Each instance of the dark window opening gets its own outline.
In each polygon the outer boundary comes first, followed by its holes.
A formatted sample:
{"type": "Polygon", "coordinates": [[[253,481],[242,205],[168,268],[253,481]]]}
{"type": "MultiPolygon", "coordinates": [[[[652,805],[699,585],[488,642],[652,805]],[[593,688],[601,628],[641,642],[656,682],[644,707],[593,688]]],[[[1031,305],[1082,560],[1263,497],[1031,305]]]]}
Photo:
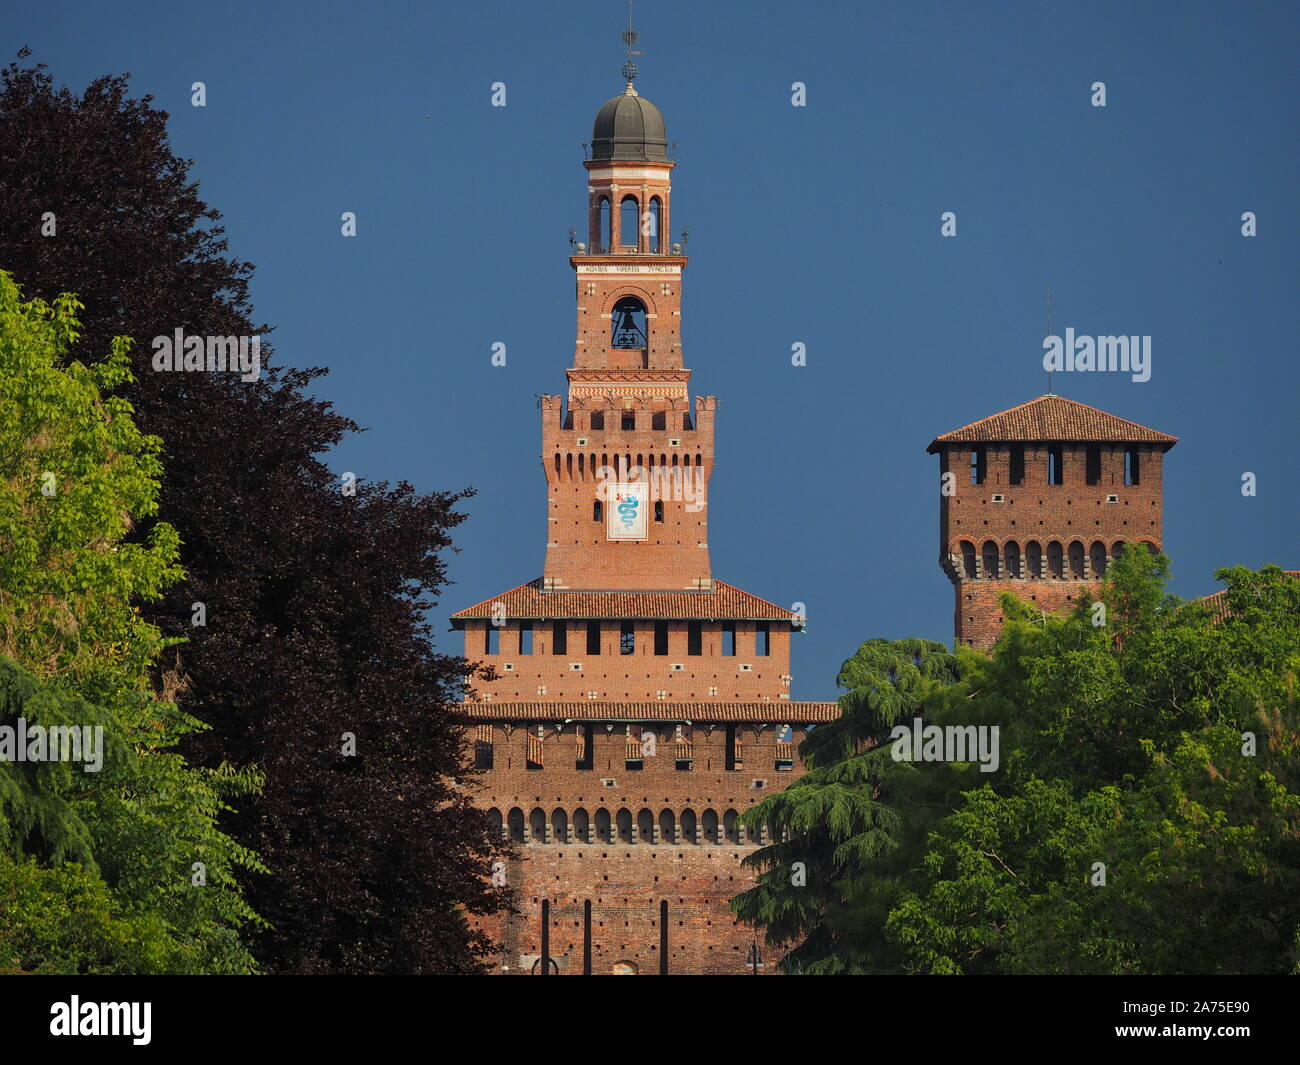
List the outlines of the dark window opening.
{"type": "Polygon", "coordinates": [[[1107,567],[1108,558],[1105,545],[1099,542],[1093,542],[1089,552],[1089,558],[1093,578],[1101,578],[1104,574],[1107,567]]]}
{"type": "Polygon", "coordinates": [[[1022,575],[1021,556],[1019,544],[1012,540],[1005,546],[1005,564],[1007,576],[1014,579],[1020,579],[1022,575]]]}
{"type": "Polygon", "coordinates": [[[600,522],[603,516],[602,511],[602,502],[599,500],[595,500],[593,504],[593,521],[600,522]]]}
{"type": "Polygon", "coordinates": [[[723,625],[722,632],[722,654],[729,657],[736,655],[736,627],[734,622],[728,622],[723,625]]]}
{"type": "Polygon", "coordinates": [[[1048,547],[1048,567],[1051,577],[1061,580],[1064,576],[1064,558],[1062,546],[1059,542],[1052,541],[1048,547]]]}
{"type": "Polygon", "coordinates": [[[522,655],[533,655],[533,637],[534,633],[532,621],[526,622],[521,622],[519,633],[519,653],[522,655]]]}
{"type": "Polygon", "coordinates": [[[743,760],[741,756],[741,749],[739,735],[739,726],[733,725],[727,725],[726,731],[725,766],[726,770],[735,770],[743,767],[743,760]]]}
{"type": "Polygon", "coordinates": [[[666,430],[666,412],[661,411],[652,414],[652,429],[659,430],[666,430]]]}
{"type": "Polygon", "coordinates": [[[997,579],[1000,575],[1000,552],[997,544],[992,541],[986,541],[982,548],[983,576],[987,579],[997,579]]]}
{"type": "Polygon", "coordinates": [[[1140,472],[1139,451],[1135,448],[1130,448],[1125,451],[1125,475],[1124,482],[1126,486],[1135,486],[1140,484],[1140,472]]]}
{"type": "Polygon", "coordinates": [[[599,245],[594,251],[601,253],[607,252],[611,245],[611,208],[610,201],[602,196],[599,207],[599,245]]]}
{"type": "Polygon", "coordinates": [[[586,644],[586,653],[589,655],[599,655],[601,652],[601,638],[600,623],[597,621],[587,621],[586,644]]]}
{"type": "Polygon", "coordinates": [[[971,485],[981,485],[985,482],[986,474],[986,450],[983,446],[971,450],[971,485]]]}
{"type": "Polygon", "coordinates": [[[590,428],[593,430],[604,430],[604,412],[594,412],[591,416],[590,428]]]}
{"type": "Polygon", "coordinates": [[[1047,450],[1047,479],[1049,485],[1063,485],[1063,453],[1061,445],[1050,445],[1047,450]]]}
{"type": "Polygon", "coordinates": [[[761,622],[756,627],[756,654],[761,657],[770,656],[770,627],[768,622],[761,622]]]}
{"type": "Polygon", "coordinates": [[[635,413],[629,411],[622,414],[620,426],[623,431],[634,431],[636,427],[635,424],[635,413]]]}
{"type": "Polygon", "coordinates": [[[661,523],[664,521],[664,508],[662,500],[654,502],[654,521],[661,523]]]}
{"type": "Polygon", "coordinates": [[[620,244],[625,247],[638,245],[640,228],[639,207],[636,197],[626,196],[621,202],[620,209],[620,244]]]}
{"type": "Polygon", "coordinates": [[[493,752],[494,750],[492,742],[479,741],[475,741],[475,767],[478,769],[484,769],[489,770],[493,768],[493,752]]]}
{"type": "Polygon", "coordinates": [[[688,623],[688,655],[693,656],[698,656],[702,654],[702,623],[698,621],[693,621],[688,623]]]}
{"type": "Polygon", "coordinates": [[[575,768],[579,770],[592,770],[594,766],[594,725],[585,724],[578,726],[578,750],[575,768]]]}
{"type": "Polygon", "coordinates": [[[556,655],[562,655],[567,654],[567,622],[559,621],[552,622],[552,653],[556,655]]]}
{"type": "Polygon", "coordinates": [[[1029,576],[1034,579],[1039,579],[1043,578],[1042,563],[1042,552],[1041,545],[1035,541],[1030,541],[1026,546],[1025,558],[1029,576]]]}
{"type": "Polygon", "coordinates": [[[635,622],[625,621],[621,623],[620,632],[620,655],[632,655],[635,651],[635,622]]]}
{"type": "Polygon", "coordinates": [[[1085,571],[1084,560],[1085,554],[1083,546],[1080,542],[1074,541],[1069,545],[1068,554],[1070,573],[1072,578],[1081,580],[1085,578],[1085,571]]]}
{"type": "Polygon", "coordinates": [[[666,656],[669,650],[668,643],[669,645],[668,623],[665,621],[656,621],[654,628],[654,654],[657,656],[666,656]]]}
{"type": "Polygon", "coordinates": [[[1009,484],[1014,485],[1023,484],[1025,463],[1025,448],[1023,444],[1013,444],[1010,449],[1009,474],[1009,484]]]}
{"type": "Polygon", "coordinates": [[[660,231],[661,203],[658,197],[651,198],[648,220],[648,225],[649,251],[656,254],[660,251],[660,231]]]}
{"type": "Polygon", "coordinates": [[[1099,444],[1089,444],[1086,448],[1086,457],[1085,464],[1086,482],[1089,486],[1101,483],[1101,449],[1099,444]]]}

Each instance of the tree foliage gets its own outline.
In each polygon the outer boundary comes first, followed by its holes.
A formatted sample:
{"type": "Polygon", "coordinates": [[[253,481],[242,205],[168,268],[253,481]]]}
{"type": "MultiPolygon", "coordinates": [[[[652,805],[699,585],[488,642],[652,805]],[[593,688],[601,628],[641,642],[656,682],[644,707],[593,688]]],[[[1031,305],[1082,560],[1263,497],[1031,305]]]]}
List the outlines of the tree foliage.
{"type": "MultiPolygon", "coordinates": [[[[962,680],[927,692],[921,700],[925,722],[1000,726],[1002,761],[997,773],[958,779],[964,767],[941,763],[909,764],[878,794],[900,826],[891,842],[847,879],[818,889],[831,900],[753,907],[753,891],[739,897],[736,909],[797,943],[795,957],[816,959],[805,971],[880,971],[936,973],[1281,973],[1297,971],[1300,953],[1300,726],[1295,681],[1300,672],[1300,584],[1276,567],[1224,569],[1216,575],[1227,584],[1227,617],[1219,621],[1201,602],[1184,603],[1164,594],[1168,560],[1132,546],[1109,568],[1099,596],[1106,624],[1087,596],[1067,618],[1044,617],[1005,595],[1008,622],[991,656],[962,651],[962,680]],[[801,923],[782,926],[769,917],[803,905],[801,923]],[[817,925],[823,913],[832,917],[831,937],[817,925]]],[[[797,835],[779,855],[783,861],[820,841],[797,835]]],[[[799,888],[765,888],[788,901],[799,888]]],[[[781,884],[770,868],[764,882],[781,884]]]]}
{"type": "MultiPolygon", "coordinates": [[[[248,302],[249,264],[230,258],[218,214],[202,201],[185,161],[168,146],[165,112],[129,95],[126,77],[100,77],[79,95],[57,87],[41,67],[9,65],[0,89],[0,263],[18,272],[28,293],[50,299],[67,287],[88,304],[80,349],[103,350],[114,335],[134,336],[134,379],[124,389],[144,430],[164,440],[164,471],[157,518],[177,530],[186,577],[143,611],[165,636],[189,639],[166,662],[184,681],[183,705],[210,728],[188,739],[186,750],[206,765],[254,766],[265,776],[264,790],[222,818],[239,842],[259,853],[273,874],[244,879],[254,908],[271,923],[252,942],[262,967],[273,972],[456,972],[477,970],[485,942],[471,933],[465,915],[496,909],[505,898],[484,879],[496,847],[485,818],[469,801],[474,776],[463,755],[464,720],[455,710],[468,666],[434,650],[426,616],[446,580],[445,562],[463,493],[417,493],[411,486],[361,481],[347,497],[321,456],[356,425],[306,391],[323,370],[281,367],[248,302]],[[263,337],[263,377],[252,383],[226,373],[154,373],[149,343],[180,328],[186,335],[263,337]],[[57,236],[41,233],[47,212],[57,219],[57,236]],[[344,755],[345,732],[356,738],[356,757],[344,755]],[[206,625],[193,626],[196,602],[204,605],[206,625]]],[[[146,521],[135,536],[154,535],[146,521]]]]}
{"type": "Polygon", "coordinates": [[[101,765],[94,773],[75,761],[0,761],[0,970],[75,973],[112,972],[249,972],[254,964],[237,933],[254,917],[235,881],[236,870],[260,868],[254,856],[218,830],[216,820],[228,796],[254,787],[250,776],[191,767],[174,748],[198,723],[153,689],[151,669],[165,641],[131,602],[156,600],[180,575],[176,532],[166,523],[153,524],[146,542],[125,541],[132,522],[157,510],[160,441],[137,430],[128,403],[108,391],[129,381],[126,342],[115,342],[110,358],[90,365],[63,362],[77,335],[76,298],[23,302],[12,278],[0,271],[0,726],[102,730],[101,765]],[[194,884],[194,863],[203,863],[205,884],[194,884]]]}

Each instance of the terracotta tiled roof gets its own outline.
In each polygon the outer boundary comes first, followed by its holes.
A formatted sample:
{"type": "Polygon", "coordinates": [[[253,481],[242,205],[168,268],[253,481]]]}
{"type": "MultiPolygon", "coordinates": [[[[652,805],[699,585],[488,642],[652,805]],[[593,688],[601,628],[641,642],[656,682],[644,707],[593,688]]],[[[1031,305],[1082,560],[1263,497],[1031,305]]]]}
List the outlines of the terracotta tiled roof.
{"type": "MultiPolygon", "coordinates": [[[[1223,590],[1204,597],[1200,601],[1210,609],[1216,623],[1226,620],[1229,614],[1227,595],[1227,590],[1223,590]]],[[[1295,579],[1300,579],[1300,570],[1288,570],[1283,572],[1288,576],[1295,579]]]]}
{"type": "Polygon", "coordinates": [[[1098,409],[1063,397],[1049,394],[936,437],[926,450],[935,454],[944,444],[961,443],[1038,441],[1057,442],[1112,442],[1157,444],[1168,450],[1177,442],[1177,438],[1120,418],[1098,409]]]}
{"type": "Polygon", "coordinates": [[[786,724],[815,723],[833,721],[841,716],[838,702],[725,702],[721,701],[699,702],[608,702],[592,700],[565,702],[498,702],[482,701],[457,704],[456,710],[474,719],[558,721],[572,720],[603,721],[687,720],[694,722],[766,722],[786,724]]]}
{"type": "Polygon", "coordinates": [[[714,580],[714,591],[646,592],[584,592],[542,591],[540,578],[451,614],[453,628],[461,628],[465,619],[491,618],[493,604],[502,603],[507,618],[540,619],[584,619],[771,620],[793,622],[799,615],[721,581],[714,580]]]}

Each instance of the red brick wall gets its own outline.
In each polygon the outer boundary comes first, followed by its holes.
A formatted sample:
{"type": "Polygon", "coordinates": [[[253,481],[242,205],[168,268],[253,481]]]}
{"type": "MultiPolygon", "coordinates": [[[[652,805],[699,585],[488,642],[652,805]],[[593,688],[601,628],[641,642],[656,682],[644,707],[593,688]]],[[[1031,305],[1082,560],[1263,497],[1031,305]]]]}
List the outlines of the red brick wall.
{"type": "Polygon", "coordinates": [[[702,396],[696,403],[692,429],[683,429],[683,418],[691,413],[684,401],[640,400],[631,410],[637,428],[621,430],[622,405],[589,401],[569,412],[574,428],[564,428],[559,402],[543,404],[542,463],[548,484],[547,547],[544,575],[549,587],[572,590],[697,590],[711,579],[708,545],[708,483],[714,463],[714,398],[702,396]],[[663,521],[655,521],[652,506],[646,541],[610,541],[607,537],[608,500],[602,500],[602,520],[595,520],[593,505],[600,497],[602,467],[619,471],[616,476],[656,483],[649,471],[651,466],[668,470],[668,480],[660,480],[663,521]],[[591,430],[591,413],[597,410],[604,412],[605,429],[591,430]],[[666,429],[651,428],[657,412],[665,413],[666,429]]]}
{"type": "MultiPolygon", "coordinates": [[[[633,962],[643,974],[659,972],[659,902],[669,900],[670,973],[746,973],[754,929],[737,923],[727,902],[754,882],[754,874],[738,864],[760,841],[747,832],[725,833],[729,813],[739,814],[797,779],[804,771],[795,754],[792,770],[776,770],[776,759],[792,752],[777,745],[777,727],[741,725],[743,768],[725,770],[727,726],[692,728],[694,769],[676,770],[672,724],[658,724],[660,741],[640,772],[626,769],[625,726],[596,727],[593,770],[577,770],[578,732],[572,724],[557,734],[553,725],[545,727],[544,769],[524,769],[528,726],[493,723],[494,768],[484,773],[476,805],[500,813],[507,835],[511,809],[523,814],[527,842],[514,844],[519,858],[506,864],[507,882],[518,890],[521,914],[512,918],[494,917],[478,923],[500,946],[493,971],[518,972],[540,954],[541,899],[551,900],[551,954],[570,975],[582,972],[583,901],[592,900],[593,972],[608,973],[616,962],[633,962]],[[613,841],[561,842],[551,826],[557,809],[571,827],[580,808],[587,813],[594,837],[598,811],[608,811],[613,826],[613,841]],[[658,829],[665,810],[679,827],[687,809],[696,815],[697,843],[671,844],[658,829]],[[656,828],[651,839],[620,840],[616,815],[625,809],[634,827],[645,810],[656,828]],[[544,843],[532,840],[532,811],[545,815],[544,843]],[[719,823],[716,843],[704,831],[706,811],[712,811],[719,823]]],[[[761,953],[770,968],[781,952],[764,946],[761,953]]],[[[807,730],[795,727],[792,740],[796,750],[807,730]]]]}
{"type": "Polygon", "coordinates": [[[702,622],[701,655],[688,655],[688,621],[668,621],[668,655],[654,655],[654,621],[634,621],[635,651],[630,655],[620,654],[621,620],[602,621],[601,655],[586,654],[586,621],[567,622],[566,654],[553,655],[551,622],[534,622],[532,655],[519,654],[521,622],[510,618],[498,631],[499,654],[485,655],[485,633],[490,621],[465,621],[465,657],[495,667],[497,681],[472,680],[472,690],[479,696],[489,692],[494,701],[570,701],[587,699],[589,691],[597,691],[599,699],[622,701],[781,701],[790,698],[790,625],[776,621],[768,622],[770,655],[756,655],[756,622],[736,621],[736,655],[722,655],[722,622],[702,622]]]}
{"type": "MultiPolygon", "coordinates": [[[[584,900],[592,901],[592,972],[608,975],[617,962],[632,962],[643,976],[659,974],[660,899],[669,901],[669,974],[752,974],[747,964],[755,930],[736,921],[726,901],[753,883],[753,873],[740,868],[740,859],[753,848],[730,846],[671,847],[667,846],[529,845],[517,848],[522,860],[507,863],[506,880],[521,889],[523,915],[509,918],[498,917],[478,923],[502,948],[494,959],[494,972],[524,972],[540,954],[540,900],[543,892],[551,900],[549,953],[559,963],[561,976],[582,974],[584,900]]],[[[759,945],[766,973],[781,956],[781,950],[759,945]]]]}
{"type": "Polygon", "coordinates": [[[1086,484],[1086,443],[1061,443],[1064,483],[1054,486],[1047,481],[1047,442],[1025,444],[1024,480],[1018,485],[1011,484],[1009,444],[986,444],[986,472],[983,484],[971,485],[969,445],[955,445],[941,451],[941,471],[954,473],[954,495],[940,495],[940,562],[956,587],[955,640],[984,648],[995,643],[1003,621],[996,597],[1005,588],[1049,611],[1067,609],[1084,587],[1095,587],[1096,573],[1089,552],[1095,541],[1104,545],[1108,559],[1116,554],[1116,544],[1143,542],[1159,550],[1162,536],[1162,449],[1139,444],[1140,474],[1138,485],[1124,486],[1124,444],[1100,444],[1100,481],[1094,485],[1086,484]],[[984,577],[983,549],[988,541],[997,545],[1001,579],[984,577]],[[1051,542],[1061,543],[1066,579],[1049,577],[1048,554],[1051,542]],[[1069,548],[1076,541],[1084,548],[1084,581],[1070,579],[1069,548]],[[1043,578],[1031,578],[1027,563],[1029,542],[1038,543],[1043,555],[1043,578]],[[1019,546],[1023,578],[1006,580],[1008,544],[1019,546]],[[961,544],[964,540],[974,546],[980,576],[973,580],[966,575],[961,544]]]}
{"type": "Polygon", "coordinates": [[[956,642],[986,648],[996,642],[1004,621],[998,598],[1003,591],[1010,591],[1023,601],[1049,613],[1065,613],[1071,610],[1083,590],[1091,590],[1095,599],[1098,586],[1097,582],[1059,581],[1010,581],[977,580],[958,582],[955,587],[956,604],[954,632],[956,642]]]}

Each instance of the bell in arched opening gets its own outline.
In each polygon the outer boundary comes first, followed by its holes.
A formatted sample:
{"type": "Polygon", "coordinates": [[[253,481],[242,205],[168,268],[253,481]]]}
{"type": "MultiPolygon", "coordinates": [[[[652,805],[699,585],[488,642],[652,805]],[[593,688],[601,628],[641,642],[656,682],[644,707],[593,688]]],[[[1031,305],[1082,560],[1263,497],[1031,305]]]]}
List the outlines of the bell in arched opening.
{"type": "Polygon", "coordinates": [[[646,330],[646,310],[644,304],[637,297],[626,296],[621,298],[615,303],[612,313],[613,330],[611,346],[616,349],[645,349],[648,345],[646,330]]]}

